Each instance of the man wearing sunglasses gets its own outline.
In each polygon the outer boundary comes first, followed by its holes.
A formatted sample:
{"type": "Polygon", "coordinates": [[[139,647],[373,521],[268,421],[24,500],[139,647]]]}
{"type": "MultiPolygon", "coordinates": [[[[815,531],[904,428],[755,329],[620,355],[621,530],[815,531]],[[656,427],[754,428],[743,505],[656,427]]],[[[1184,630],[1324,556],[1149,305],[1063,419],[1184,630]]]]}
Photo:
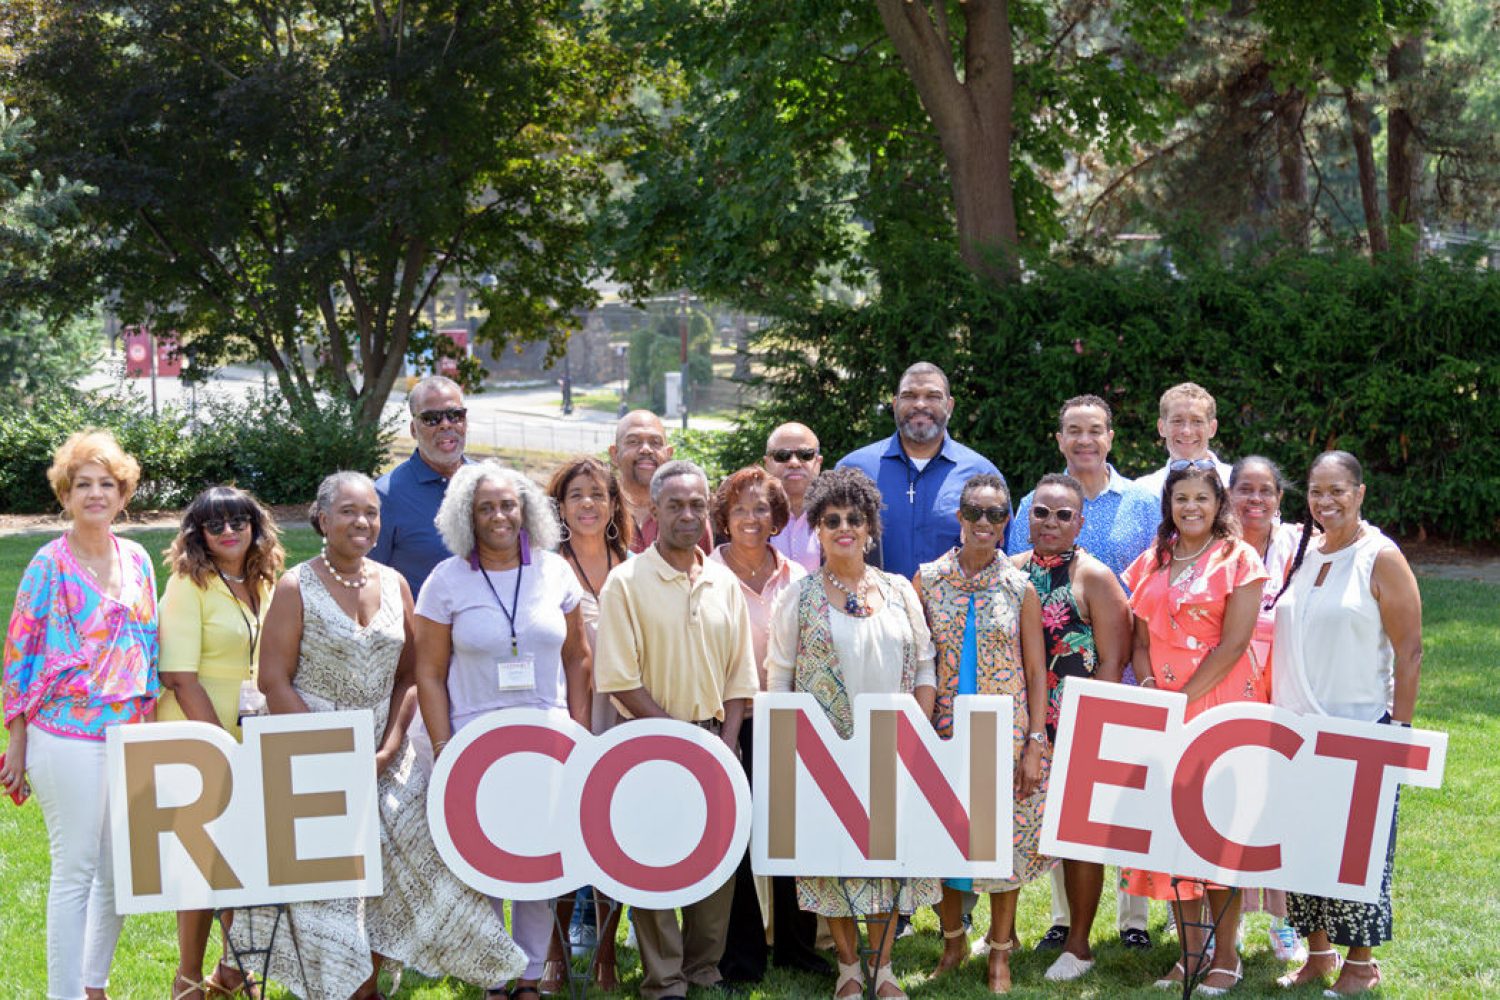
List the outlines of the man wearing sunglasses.
{"type": "Polygon", "coordinates": [[[413,455],[374,483],[381,503],[380,534],[369,557],[402,573],[415,595],[435,565],[450,555],[433,522],[451,477],[465,461],[467,413],[461,388],[450,378],[434,375],[420,380],[406,397],[411,415],[410,432],[416,445],[413,455]]]}
{"type": "Polygon", "coordinates": [[[802,423],[790,422],[777,426],[768,437],[763,465],[770,474],[781,481],[789,502],[791,518],[785,528],[771,538],[771,545],[788,558],[800,564],[811,573],[817,572],[821,563],[821,554],[816,531],[807,521],[803,505],[808,487],[821,472],[822,458],[819,442],[813,431],[802,423]]]}
{"type": "Polygon", "coordinates": [[[945,373],[931,362],[918,362],[903,372],[891,404],[897,430],[890,438],[876,441],[843,457],[837,467],[858,467],[878,485],[883,499],[881,540],[871,562],[888,572],[910,578],[922,563],[932,561],[959,543],[959,529],[956,516],[963,484],[973,475],[984,473],[1001,476],[994,464],[977,452],[954,441],[946,429],[955,405],[945,373]]]}
{"type": "MultiPolygon", "coordinates": [[[[1111,407],[1098,395],[1089,394],[1072,397],[1061,406],[1055,439],[1066,464],[1066,472],[1083,486],[1083,503],[1051,508],[1035,505],[1035,489],[1021,499],[1007,533],[1006,551],[1013,556],[1032,548],[1031,527],[1051,519],[1077,532],[1076,543],[1120,577],[1139,554],[1152,544],[1161,517],[1158,497],[1120,474],[1107,460],[1114,440],[1111,407]]],[[[1122,943],[1130,949],[1150,948],[1147,898],[1118,893],[1117,925],[1122,943]]],[[[1035,947],[1039,950],[1060,950],[1067,939],[1071,917],[1063,884],[1063,867],[1056,867],[1052,877],[1052,925],[1035,947]]]]}

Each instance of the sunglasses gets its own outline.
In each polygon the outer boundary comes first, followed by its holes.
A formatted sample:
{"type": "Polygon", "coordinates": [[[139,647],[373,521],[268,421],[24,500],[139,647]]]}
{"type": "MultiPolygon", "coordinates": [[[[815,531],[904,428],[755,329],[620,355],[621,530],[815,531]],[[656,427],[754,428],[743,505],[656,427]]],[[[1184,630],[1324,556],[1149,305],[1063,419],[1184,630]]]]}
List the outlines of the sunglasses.
{"type": "Polygon", "coordinates": [[[426,427],[439,427],[445,420],[454,426],[466,422],[467,408],[449,408],[451,409],[423,411],[416,416],[426,427]]]}
{"type": "Polygon", "coordinates": [[[830,513],[823,516],[821,520],[822,527],[831,531],[836,531],[846,524],[850,529],[856,529],[866,526],[866,517],[858,511],[852,511],[845,515],[830,513]]]}
{"type": "Polygon", "coordinates": [[[1052,509],[1042,505],[1034,504],[1031,511],[1033,519],[1039,522],[1043,522],[1055,515],[1059,523],[1070,523],[1074,517],[1075,511],[1068,508],[1052,509]]]}
{"type": "Polygon", "coordinates": [[[790,449],[776,449],[768,452],[768,457],[779,463],[789,462],[793,456],[806,463],[814,460],[819,455],[819,449],[812,447],[790,449]]]}
{"type": "Polygon", "coordinates": [[[960,504],[960,513],[963,518],[972,523],[976,523],[983,518],[993,525],[1004,523],[1010,517],[1010,507],[999,505],[986,508],[971,504],[960,504]]]}
{"type": "Polygon", "coordinates": [[[1178,472],[1187,470],[1200,471],[1210,471],[1216,468],[1215,464],[1212,459],[1204,458],[1193,460],[1184,460],[1180,459],[1169,462],[1168,466],[1169,472],[1178,472]]]}
{"type": "Polygon", "coordinates": [[[220,535],[228,531],[237,533],[251,526],[251,518],[244,516],[236,516],[227,519],[215,518],[204,521],[202,525],[204,531],[211,535],[220,535]]]}

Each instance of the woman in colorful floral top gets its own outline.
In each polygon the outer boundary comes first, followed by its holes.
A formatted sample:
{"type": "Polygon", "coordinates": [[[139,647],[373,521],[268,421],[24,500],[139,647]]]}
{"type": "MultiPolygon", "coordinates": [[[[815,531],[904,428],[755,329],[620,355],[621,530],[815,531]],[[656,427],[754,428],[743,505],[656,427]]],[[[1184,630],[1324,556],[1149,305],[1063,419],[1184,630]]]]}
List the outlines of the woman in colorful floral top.
{"type": "MultiPolygon", "coordinates": [[[[1268,574],[1256,551],[1240,539],[1228,496],[1211,459],[1171,461],[1163,493],[1163,518],[1154,547],[1141,555],[1124,573],[1135,618],[1133,665],[1142,685],[1182,693],[1187,697],[1186,718],[1190,720],[1209,707],[1229,702],[1266,700],[1255,680],[1249,648],[1268,574]]],[[[1215,951],[1199,992],[1216,996],[1240,981],[1241,971],[1236,946],[1241,904],[1237,893],[1211,885],[1207,901],[1215,920],[1215,951]]],[[[1191,900],[1174,915],[1190,954],[1203,952],[1202,929],[1188,924],[1200,922],[1199,882],[1184,882],[1173,888],[1169,875],[1128,869],[1123,874],[1125,888],[1132,894],[1167,900],[1191,900]]],[[[1172,989],[1186,976],[1181,961],[1157,984],[1172,989]]]]}
{"type": "Polygon", "coordinates": [[[1036,592],[1023,573],[1006,558],[1002,548],[1011,500],[1000,477],[980,473],[966,480],[959,499],[960,546],[920,567],[914,582],[930,626],[937,655],[937,695],[933,718],[939,736],[953,737],[955,696],[969,694],[1013,696],[1012,745],[1015,771],[1013,813],[1013,875],[1002,879],[955,879],[946,881],[939,913],[946,942],[935,976],[957,966],[969,954],[961,919],[961,891],[989,894],[991,919],[987,979],[991,992],[1008,992],[1011,986],[1009,954],[1015,944],[1015,918],[1020,886],[1049,872],[1055,862],[1038,851],[1051,749],[1043,724],[1047,695],[1041,610],[1036,592]]]}
{"type": "Polygon", "coordinates": [[[106,431],[73,434],[56,453],[47,478],[71,523],[68,532],[39,549],[24,573],[5,640],[2,693],[9,743],[0,775],[0,788],[13,795],[33,789],[49,833],[51,866],[47,913],[48,996],[102,999],[123,919],[115,912],[105,765],[105,735],[110,726],[149,720],[159,692],[156,589],[152,563],[140,544],[114,536],[110,526],[134,493],[141,468],[106,431]]]}
{"type": "MultiPolygon", "coordinates": [[[[1039,598],[1045,639],[1048,698],[1045,722],[1049,737],[1055,740],[1062,695],[1068,678],[1078,677],[1118,683],[1131,650],[1132,618],[1125,592],[1110,567],[1079,547],[1078,540],[1086,519],[1084,486],[1071,475],[1053,473],[1042,477],[1028,504],[1029,535],[1033,548],[1016,555],[1013,562],[1027,575],[1039,598]]],[[[1068,981],[1082,976],[1094,966],[1088,938],[1103,888],[1104,866],[1097,863],[1063,860],[1063,888],[1072,918],[1058,958],[1045,974],[1050,981],[1068,981]]]]}

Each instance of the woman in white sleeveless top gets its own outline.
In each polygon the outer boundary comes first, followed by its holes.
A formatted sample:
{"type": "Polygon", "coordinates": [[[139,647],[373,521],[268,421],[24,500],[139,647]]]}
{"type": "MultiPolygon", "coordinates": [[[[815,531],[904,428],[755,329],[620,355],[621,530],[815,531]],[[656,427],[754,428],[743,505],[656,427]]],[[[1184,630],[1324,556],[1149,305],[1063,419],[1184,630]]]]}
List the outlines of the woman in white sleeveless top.
{"type": "MultiPolygon", "coordinates": [[[[1411,569],[1394,542],[1360,517],[1365,491],[1360,463],[1348,452],[1330,451],[1315,458],[1309,473],[1308,496],[1311,517],[1323,530],[1319,537],[1305,531],[1286,585],[1276,602],[1272,676],[1274,705],[1301,713],[1410,727],[1416,701],[1422,652],[1420,594],[1411,569]]],[[[1371,950],[1392,938],[1390,890],[1395,842],[1395,815],[1379,901],[1371,904],[1288,893],[1288,920],[1308,941],[1309,961],[1279,982],[1285,986],[1301,986],[1339,969],[1338,979],[1324,995],[1335,996],[1364,992],[1380,982],[1380,971],[1371,950]],[[1349,948],[1341,963],[1335,944],[1349,948]]]]}

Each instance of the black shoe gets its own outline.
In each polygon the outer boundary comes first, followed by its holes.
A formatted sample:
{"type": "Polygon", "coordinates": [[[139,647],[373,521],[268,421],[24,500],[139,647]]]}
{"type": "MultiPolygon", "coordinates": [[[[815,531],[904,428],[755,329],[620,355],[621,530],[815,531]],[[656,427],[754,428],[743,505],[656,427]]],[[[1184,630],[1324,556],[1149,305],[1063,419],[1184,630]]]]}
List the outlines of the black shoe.
{"type": "Polygon", "coordinates": [[[1061,950],[1069,932],[1069,927],[1065,925],[1052,925],[1034,947],[1035,951],[1057,951],[1061,950]]]}
{"type": "Polygon", "coordinates": [[[1137,950],[1149,950],[1152,946],[1150,935],[1145,929],[1128,928],[1120,933],[1120,941],[1124,947],[1137,950]]]}

